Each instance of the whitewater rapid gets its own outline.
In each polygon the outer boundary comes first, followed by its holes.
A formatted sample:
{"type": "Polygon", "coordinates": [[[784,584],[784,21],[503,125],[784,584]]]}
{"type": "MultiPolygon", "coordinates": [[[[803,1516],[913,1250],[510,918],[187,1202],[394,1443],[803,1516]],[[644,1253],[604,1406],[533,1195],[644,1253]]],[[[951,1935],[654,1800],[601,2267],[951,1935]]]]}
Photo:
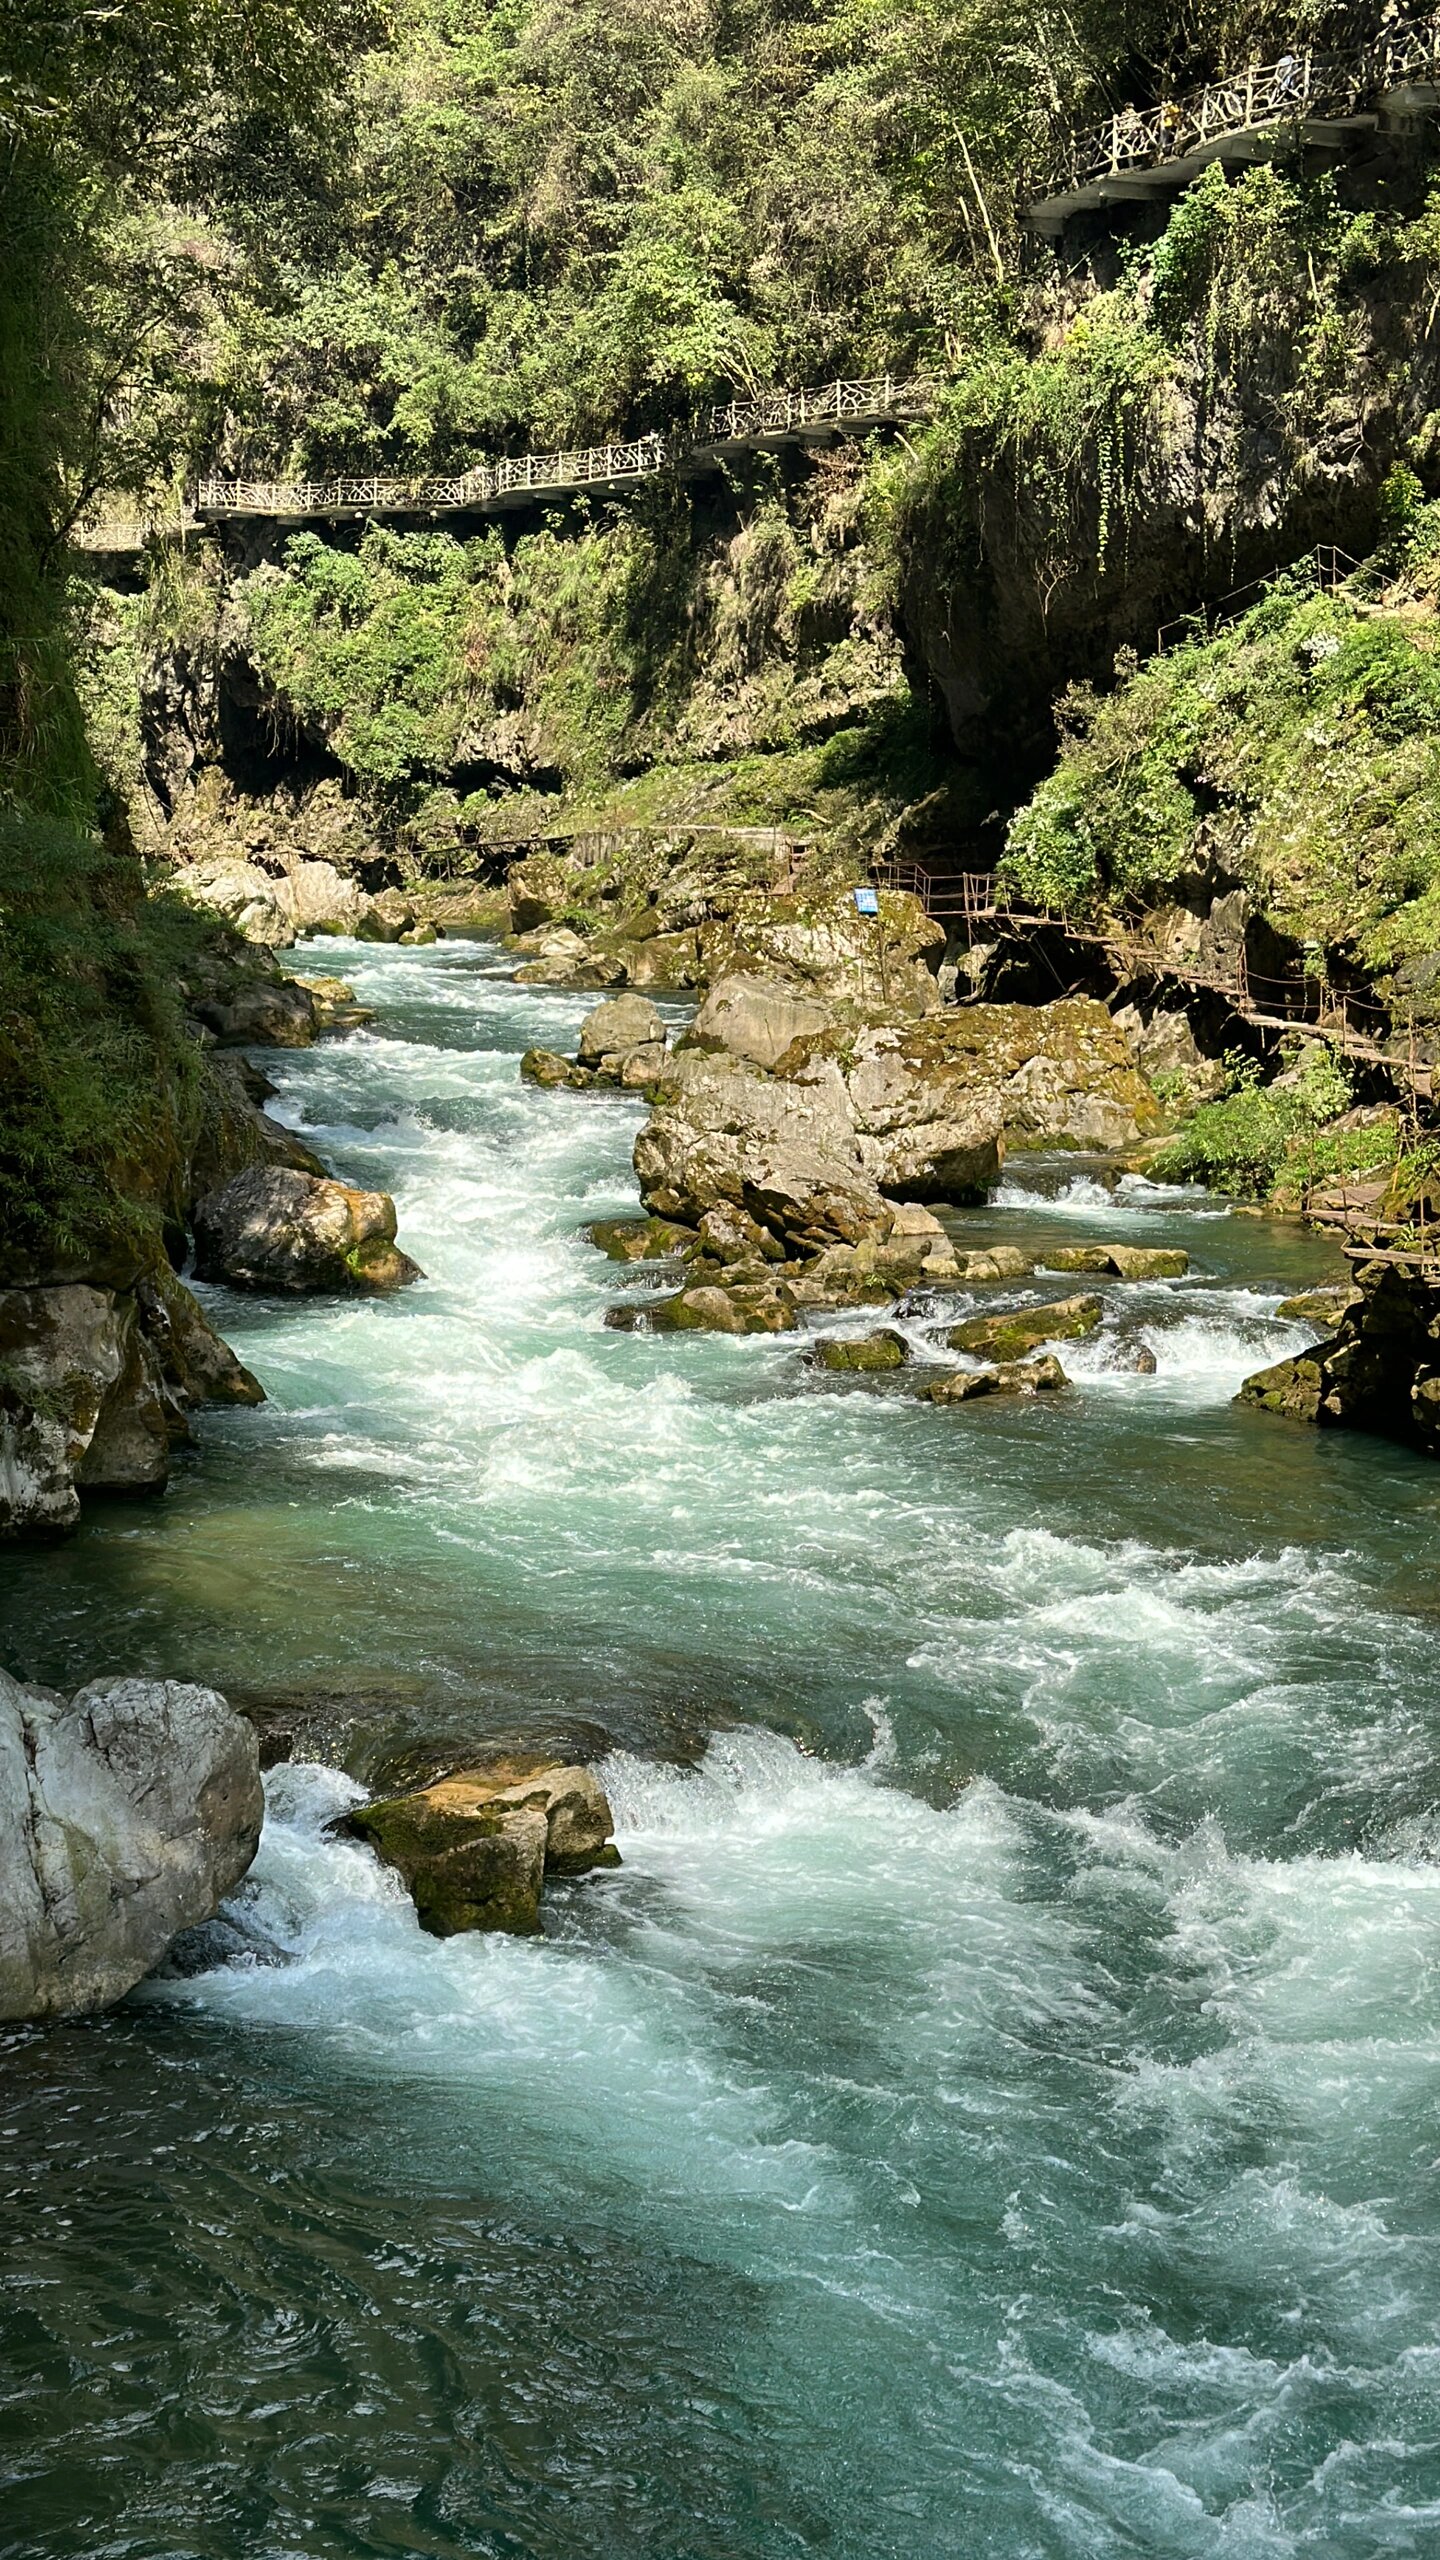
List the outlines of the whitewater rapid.
{"type": "MultiPolygon", "coordinates": [[[[1242,1375],[1305,1340],[1273,1307],[1319,1267],[1315,1247],[1194,1198],[1055,1164],[1021,1165],[967,1236],[1126,1234],[1188,1246],[1189,1281],[1107,1290],[1102,1331],[1062,1353],[1077,1390],[1060,1405],[942,1411],[811,1372],[793,1342],[616,1334],[604,1310],[646,1281],[604,1263],[580,1228],[631,1204],[632,1103],[523,1088],[519,1050],[566,1043],[588,1002],[510,985],[500,955],[458,944],[412,953],[324,949],[378,1009],[373,1030],[281,1062],[282,1111],[348,1175],[388,1186],[427,1281],[392,1303],[273,1308],[212,1293],[224,1328],[273,1393],[261,1415],[220,1417],[164,1520],[131,1512],[43,1587],[50,1670],[108,1642],[234,1685],[361,1701],[387,1728],[589,1737],[615,1810],[622,1869],[554,1892],[541,1938],[428,1941],[396,1880],[328,1826],[360,1790],[333,1765],[273,1770],[265,1839],[216,1964],[148,1985],[109,2030],[12,2057],[20,2122],[62,2182],[66,2228],[36,2221],[21,2294],[32,2442],[4,2555],[466,2553],[702,2560],[1166,2555],[1271,2560],[1440,2549],[1440,1939],[1431,1477],[1407,1454],[1297,1434],[1231,1404],[1242,1375]]],[[[961,1292],[905,1327],[929,1358],[942,1320],[993,1299],[961,1292]]]]}

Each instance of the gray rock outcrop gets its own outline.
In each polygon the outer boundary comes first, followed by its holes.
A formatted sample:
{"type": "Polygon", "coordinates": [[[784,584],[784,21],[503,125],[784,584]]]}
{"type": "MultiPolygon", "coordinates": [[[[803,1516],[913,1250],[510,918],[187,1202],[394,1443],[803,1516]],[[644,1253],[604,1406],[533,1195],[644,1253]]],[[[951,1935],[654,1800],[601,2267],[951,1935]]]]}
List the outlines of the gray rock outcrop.
{"type": "Polygon", "coordinates": [[[247,1870],[258,1846],[263,1810],[255,1732],[214,1690],[174,1682],[121,1679],[91,1683],[70,1700],[22,1685],[0,1672],[0,2020],[38,2020],[98,2009],[118,2000],[156,1964],[178,1932],[208,1920],[247,1870]]]}
{"type": "Polygon", "coordinates": [[[197,1276],[239,1287],[278,1291],[391,1292],[423,1276],[417,1264],[397,1246],[395,1205],[389,1194],[360,1190],[284,1166],[254,1166],[199,1202],[194,1213],[197,1276]]]}
{"type": "Polygon", "coordinates": [[[715,984],[698,1010],[691,1035],[701,1045],[719,1047],[762,1068],[773,1069],[797,1038],[822,1032],[833,1025],[833,1008],[789,983],[736,973],[715,984]]]}
{"type": "Polygon", "coordinates": [[[208,1323],[193,1294],[163,1267],[120,1289],[77,1282],[0,1290],[0,1536],[65,1533],[79,1525],[82,1491],[133,1494],[159,1492],[168,1480],[171,1448],[189,1438],[189,1412],[200,1404],[263,1402],[263,1390],[208,1323]]]}
{"type": "Polygon", "coordinates": [[[647,997],[633,993],[608,1000],[595,1007],[581,1025],[576,1058],[580,1066],[596,1069],[612,1061],[617,1065],[632,1052],[643,1047],[664,1046],[665,1033],[658,1011],[647,997]]]}
{"type": "Polygon", "coordinates": [[[878,1184],[865,1165],[841,1070],[828,1059],[796,1080],[778,1080],[728,1053],[686,1049],[672,1061],[661,1102],[635,1142],[634,1163],[644,1202],[654,1214],[696,1225],[706,1212],[724,1203],[741,1210],[798,1255],[838,1240],[853,1242],[884,1224],[886,1206],[878,1184]]]}
{"type": "Polygon", "coordinates": [[[694,1224],[719,1204],[741,1208],[795,1254],[884,1232],[884,1201],[973,1203],[995,1183],[1007,1145],[1119,1146],[1160,1125],[1158,1103],[1101,1004],[1077,998],[1046,1006],[974,1005],[908,1019],[846,1021],[835,1007],[748,976],[719,982],[697,1016],[696,1035],[668,1065],[652,1118],[637,1138],[634,1162],[646,1205],[656,1214],[694,1224]]]}
{"type": "Polygon", "coordinates": [[[1263,1411],[1323,1428],[1348,1427],[1411,1443],[1427,1454],[1440,1456],[1440,1287],[1415,1271],[1377,1261],[1357,1266],[1356,1287],[1334,1333],[1311,1349],[1256,1373],[1243,1383],[1237,1400],[1263,1411]]]}

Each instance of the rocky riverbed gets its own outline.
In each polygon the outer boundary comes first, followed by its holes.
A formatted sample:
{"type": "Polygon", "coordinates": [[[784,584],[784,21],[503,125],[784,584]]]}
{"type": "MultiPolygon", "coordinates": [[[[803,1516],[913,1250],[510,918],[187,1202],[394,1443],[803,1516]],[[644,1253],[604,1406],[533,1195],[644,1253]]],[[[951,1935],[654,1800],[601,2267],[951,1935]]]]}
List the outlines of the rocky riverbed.
{"type": "MultiPolygon", "coordinates": [[[[388,1193],[425,1282],[399,1292],[290,1295],[201,1281],[194,1294],[268,1401],[204,1414],[159,1503],[92,1510],[73,1541],[6,1557],[18,1670],[68,1694],[103,1665],[184,1675],[244,1704],[264,1737],[270,1812],[257,1860],[215,1932],[98,2029],[19,2038],[6,2058],[23,2193],[28,2445],[14,2454],[11,2531],[46,2556],[61,2471],[97,2519],[149,2547],[241,2485],[268,2543],[313,2543],[319,2441],[329,2530],[372,2534],[407,2482],[440,2483],[450,2538],[721,2553],[737,2482],[760,2483],[774,2529],[877,2560],[895,2535],[945,2549],[959,2464],[977,2538],[1042,2540],[1058,2507],[1089,2554],[1263,2503],[1278,2551],[1322,2547],[1424,2490],[1415,2325],[1440,2309],[1422,2249],[1432,1887],[1431,1645],[1410,1572],[1434,1496],[1426,1461],[1375,1438],[1293,1431],[1233,1401],[1244,1376],[1319,1339],[1279,1304],[1342,1276],[1323,1241],[1074,1152],[1013,1152],[983,1207],[928,1206],[956,1266],[929,1300],[815,1309],[786,1334],[616,1332],[609,1308],[653,1305],[663,1267],[598,1251],[590,1230],[646,1225],[629,1159],[650,1112],[643,1090],[542,1091],[519,1077],[525,1049],[573,1057],[595,994],[514,985],[502,952],[449,943],[331,954],[376,1018],[348,1036],[273,1055],[271,1113],[351,1190],[388,1193]],[[364,1808],[429,1794],[521,1747],[520,1802],[452,1801],[467,1838],[539,1845],[536,1768],[592,1771],[624,1863],[545,1877],[534,1929],[439,1936],[353,1826],[364,1808]],[[1069,1390],[972,1396],[961,1414],[913,1390],[1003,1362],[950,1348],[947,1333],[1070,1299],[1102,1311],[1056,1347],[1069,1390]],[[1318,2467],[1286,2426],[1343,2370],[1350,2461],[1318,2467]],[[886,1333],[905,1357],[869,1374],[815,1356],[886,1333]],[[1005,2407],[1013,2463],[994,2475],[964,2452],[1005,2407]],[[148,2406],[184,2408],[183,2436],[134,2418],[138,2357],[148,2406]],[[1126,1251],[1187,1256],[1185,1271],[1124,1277],[1126,1251]],[[305,2440],[273,2419],[277,2394],[312,2413],[305,2440]],[[457,2380],[484,2424],[456,2437],[457,2380]],[[123,2481],[103,2452],[125,2425],[123,2481]]],[[[672,1051],[692,1008],[660,1005],[672,1051]]]]}

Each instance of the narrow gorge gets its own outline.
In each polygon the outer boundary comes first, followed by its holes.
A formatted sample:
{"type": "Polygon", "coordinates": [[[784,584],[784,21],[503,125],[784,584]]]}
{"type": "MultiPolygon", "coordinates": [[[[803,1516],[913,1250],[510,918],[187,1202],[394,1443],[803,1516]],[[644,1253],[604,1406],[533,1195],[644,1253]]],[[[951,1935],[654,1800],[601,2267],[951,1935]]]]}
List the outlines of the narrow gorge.
{"type": "Polygon", "coordinates": [[[1139,0],[1014,21],[981,2],[645,7],[409,0],[382,15],[300,0],[71,14],[24,0],[0,69],[0,995],[0,2560],[503,2560],[1041,2560],[1418,2560],[1440,2536],[1434,2047],[1440,2028],[1440,1732],[1429,1555],[1440,1479],[1440,623],[1440,24],[1348,11],[1204,10],[1178,27],[1139,0]]]}

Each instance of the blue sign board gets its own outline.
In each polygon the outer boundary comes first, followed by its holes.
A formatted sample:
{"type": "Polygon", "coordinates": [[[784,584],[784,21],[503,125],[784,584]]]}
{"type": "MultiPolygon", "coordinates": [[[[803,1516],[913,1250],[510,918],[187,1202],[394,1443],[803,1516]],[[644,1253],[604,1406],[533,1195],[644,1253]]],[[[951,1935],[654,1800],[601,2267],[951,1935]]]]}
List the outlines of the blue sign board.
{"type": "Polygon", "coordinates": [[[856,909],[861,915],[878,916],[879,912],[878,892],[875,887],[861,886],[854,889],[853,893],[856,909]]]}

